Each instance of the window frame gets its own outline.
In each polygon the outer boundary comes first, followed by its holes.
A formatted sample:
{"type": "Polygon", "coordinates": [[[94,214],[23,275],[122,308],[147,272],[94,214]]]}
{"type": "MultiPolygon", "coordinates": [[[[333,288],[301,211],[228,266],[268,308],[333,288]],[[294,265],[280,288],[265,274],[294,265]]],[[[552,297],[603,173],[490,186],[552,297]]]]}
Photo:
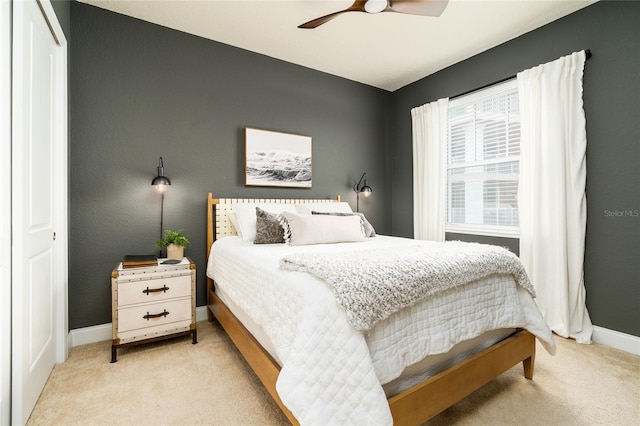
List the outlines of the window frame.
{"type": "MultiPolygon", "coordinates": [[[[447,214],[445,218],[445,232],[450,233],[512,238],[519,238],[520,234],[519,226],[511,226],[484,224],[456,223],[449,223],[447,214]]],[[[492,85],[458,97],[450,99],[448,109],[449,111],[462,105],[475,102],[480,99],[500,94],[509,91],[518,89],[517,79],[515,77],[506,81],[492,85]]],[[[452,169],[474,166],[479,166],[487,164],[494,164],[518,161],[519,164],[520,155],[511,157],[507,157],[493,161],[484,160],[471,163],[462,163],[458,164],[452,169]]],[[[447,195],[448,197],[449,179],[449,172],[452,168],[447,159],[447,195]]],[[[449,151],[450,136],[449,135],[449,123],[448,121],[447,152],[449,151]]],[[[449,201],[447,198],[446,205],[447,213],[449,208],[449,201]]],[[[518,182],[520,175],[518,171],[518,182]]]]}

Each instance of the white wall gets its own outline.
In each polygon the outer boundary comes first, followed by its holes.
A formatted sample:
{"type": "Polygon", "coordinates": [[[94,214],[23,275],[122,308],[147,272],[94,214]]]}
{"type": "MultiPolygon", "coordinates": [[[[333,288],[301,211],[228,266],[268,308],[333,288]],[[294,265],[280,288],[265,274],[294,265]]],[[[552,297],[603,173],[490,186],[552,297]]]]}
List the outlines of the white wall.
{"type": "Polygon", "coordinates": [[[0,144],[0,207],[0,261],[0,394],[0,424],[7,425],[10,421],[10,393],[11,383],[10,379],[11,365],[10,361],[11,347],[11,222],[10,214],[11,209],[6,207],[11,206],[11,142],[11,99],[10,95],[11,79],[11,35],[12,31],[11,20],[11,2],[5,1],[0,1],[0,144]]]}

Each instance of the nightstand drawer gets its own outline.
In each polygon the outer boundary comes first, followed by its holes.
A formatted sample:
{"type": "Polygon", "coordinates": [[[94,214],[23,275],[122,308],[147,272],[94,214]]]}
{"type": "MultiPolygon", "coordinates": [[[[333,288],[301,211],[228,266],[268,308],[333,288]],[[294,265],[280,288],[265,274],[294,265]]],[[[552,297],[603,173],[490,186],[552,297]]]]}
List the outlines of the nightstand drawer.
{"type": "Polygon", "coordinates": [[[183,275],[164,278],[131,282],[119,283],[117,287],[118,295],[118,306],[121,307],[134,304],[143,303],[152,303],[159,301],[183,297],[190,297],[191,293],[191,275],[183,275]]]}
{"type": "Polygon", "coordinates": [[[191,298],[189,297],[184,299],[165,301],[161,301],[157,303],[133,306],[125,308],[118,309],[118,321],[117,330],[119,333],[131,330],[153,327],[185,320],[190,322],[192,313],[191,298]]]}

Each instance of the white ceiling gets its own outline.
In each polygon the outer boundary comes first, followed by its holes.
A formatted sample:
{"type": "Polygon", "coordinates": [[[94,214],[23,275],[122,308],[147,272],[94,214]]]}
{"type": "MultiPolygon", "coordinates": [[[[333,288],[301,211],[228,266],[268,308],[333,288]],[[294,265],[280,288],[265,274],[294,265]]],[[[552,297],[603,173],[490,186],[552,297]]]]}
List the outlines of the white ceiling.
{"type": "Polygon", "coordinates": [[[85,3],[164,26],[377,87],[392,91],[594,3],[596,0],[451,0],[442,15],[438,18],[394,13],[371,14],[356,12],[346,13],[315,29],[298,29],[298,25],[315,18],[349,7],[353,0],[79,0],[85,3]]]}

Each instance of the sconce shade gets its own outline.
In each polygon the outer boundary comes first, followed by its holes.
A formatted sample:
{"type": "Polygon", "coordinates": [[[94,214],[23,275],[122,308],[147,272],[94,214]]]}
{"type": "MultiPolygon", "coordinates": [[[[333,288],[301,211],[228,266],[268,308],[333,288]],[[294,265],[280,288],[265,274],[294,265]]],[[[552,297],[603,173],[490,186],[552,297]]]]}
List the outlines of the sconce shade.
{"type": "Polygon", "coordinates": [[[171,183],[169,179],[165,176],[158,176],[153,179],[152,184],[154,186],[167,186],[171,185],[171,183]]]}
{"type": "Polygon", "coordinates": [[[359,192],[363,194],[364,196],[368,197],[372,191],[372,188],[367,184],[367,180],[365,178],[364,183],[365,184],[361,187],[359,192]]]}
{"type": "Polygon", "coordinates": [[[154,186],[157,191],[163,193],[167,190],[171,183],[170,179],[164,175],[164,170],[162,157],[160,157],[159,164],[158,169],[157,167],[158,174],[152,181],[151,185],[154,186]]]}

